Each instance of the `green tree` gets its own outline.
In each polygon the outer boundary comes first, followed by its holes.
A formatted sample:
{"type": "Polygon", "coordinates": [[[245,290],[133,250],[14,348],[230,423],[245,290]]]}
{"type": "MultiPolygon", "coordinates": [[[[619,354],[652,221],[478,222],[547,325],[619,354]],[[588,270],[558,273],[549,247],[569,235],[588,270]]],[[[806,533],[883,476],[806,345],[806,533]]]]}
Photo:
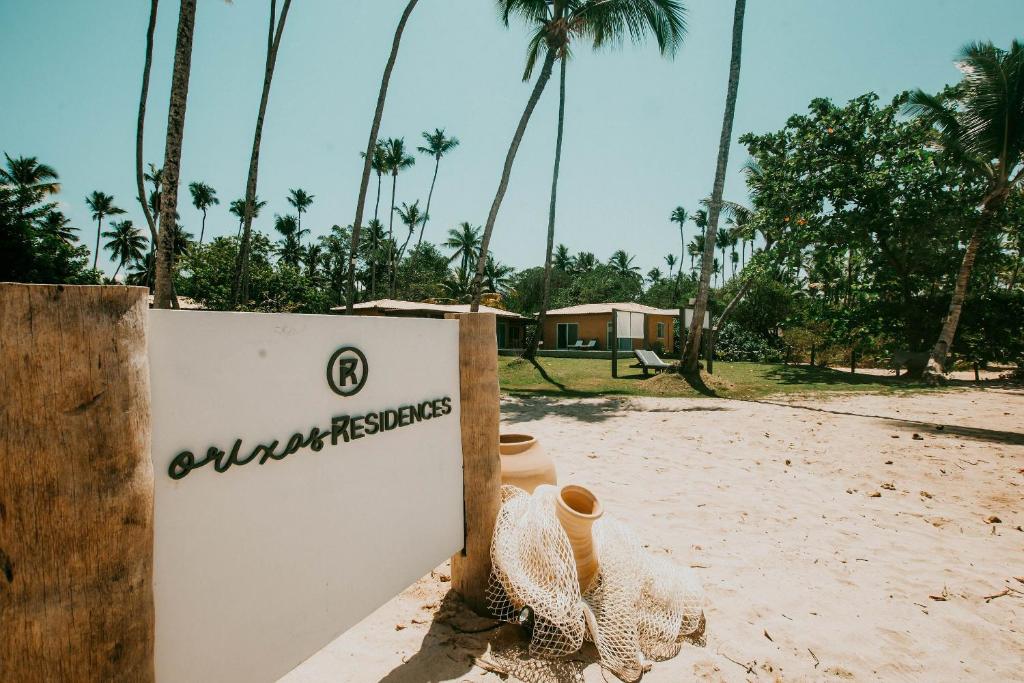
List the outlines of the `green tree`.
{"type": "Polygon", "coordinates": [[[205,224],[208,210],[211,206],[219,204],[220,200],[216,196],[216,190],[209,185],[202,182],[195,181],[189,184],[189,189],[191,194],[193,205],[196,209],[202,212],[202,216],[201,231],[199,239],[199,246],[203,243],[205,231],[205,224]]]}
{"type": "Polygon", "coordinates": [[[573,259],[567,246],[563,244],[559,244],[553,255],[553,263],[555,269],[565,272],[569,272],[573,267],[573,259]]]}
{"type": "MultiPolygon", "coordinates": [[[[705,235],[707,245],[715,244],[730,146],[732,141],[732,132],[739,79],[742,45],[742,34],[746,0],[736,0],[734,15],[730,66],[724,117],[711,199],[708,211],[708,223],[705,235]]],[[[694,306],[694,310],[681,369],[692,374],[697,371],[704,314],[707,309],[710,286],[711,271],[713,266],[713,249],[706,249],[703,255],[700,282],[694,306]]]]}
{"type": "Polygon", "coordinates": [[[460,270],[468,274],[470,265],[477,257],[480,249],[481,241],[481,228],[472,226],[469,222],[462,222],[457,228],[448,230],[448,239],[443,245],[455,251],[448,261],[452,262],[460,260],[460,270]]]}
{"type": "Polygon", "coordinates": [[[425,131],[421,134],[426,144],[417,148],[419,152],[431,156],[435,161],[435,166],[428,196],[426,207],[420,229],[417,246],[422,242],[426,224],[428,220],[432,197],[436,182],[441,158],[453,150],[460,144],[457,137],[447,137],[444,129],[436,128],[433,133],[425,131]]]}
{"type": "Polygon", "coordinates": [[[1024,177],[1021,166],[1024,161],[1024,43],[1014,39],[1008,51],[997,48],[991,42],[969,44],[963,48],[957,61],[964,78],[950,97],[937,97],[918,90],[911,94],[908,111],[936,126],[941,144],[951,160],[984,180],[986,186],[978,220],[973,221],[947,314],[937,341],[932,349],[925,377],[936,382],[944,373],[946,356],[953,342],[966,296],[973,266],[981,241],[998,226],[995,222],[1011,191],[1024,177]]]}
{"type": "Polygon", "coordinates": [[[395,213],[397,213],[402,224],[406,226],[408,230],[406,237],[391,266],[392,271],[391,288],[391,296],[395,297],[395,290],[397,282],[397,264],[401,262],[404,256],[405,252],[410,240],[416,229],[417,225],[422,225],[428,217],[420,211],[418,199],[411,205],[403,202],[402,206],[395,209],[395,213]]]}
{"type": "Polygon", "coordinates": [[[12,158],[5,152],[6,168],[0,168],[0,182],[11,187],[14,192],[10,202],[22,216],[29,207],[42,201],[49,196],[60,191],[57,172],[48,165],[40,163],[36,157],[23,157],[12,158]]]}
{"type": "Polygon", "coordinates": [[[640,268],[633,264],[634,256],[628,254],[623,250],[617,250],[610,258],[608,263],[612,270],[621,277],[630,278],[639,278],[640,268]]]}
{"type": "MultiPolygon", "coordinates": [[[[415,164],[415,158],[408,154],[405,149],[404,138],[388,138],[383,144],[385,155],[385,165],[392,178],[392,187],[388,229],[388,239],[394,242],[395,238],[393,230],[394,217],[395,217],[397,181],[398,177],[401,172],[410,168],[415,164]]],[[[388,266],[393,269],[394,265],[394,250],[390,250],[388,254],[388,266]]]]}
{"type": "Polygon", "coordinates": [[[91,211],[92,218],[97,221],[96,246],[94,252],[94,258],[93,269],[97,268],[103,219],[108,216],[125,214],[125,211],[114,204],[114,197],[99,191],[93,191],[85,200],[87,205],[91,211]]]}
{"type": "Polygon", "coordinates": [[[287,200],[290,205],[295,208],[297,215],[297,225],[298,229],[297,234],[301,244],[301,236],[308,233],[308,230],[304,231],[301,226],[302,215],[312,204],[315,196],[308,193],[300,188],[289,190],[289,194],[287,200]]]}
{"type": "MultiPolygon", "coordinates": [[[[229,212],[238,218],[239,223],[237,236],[240,240],[242,232],[245,218],[246,200],[242,198],[231,202],[229,206],[229,212]]],[[[268,202],[259,200],[257,195],[254,199],[251,214],[252,221],[259,217],[261,209],[265,207],[268,202]]]]}
{"type": "Polygon", "coordinates": [[[110,223],[111,230],[103,232],[103,236],[108,239],[104,246],[110,251],[117,267],[112,277],[115,280],[122,267],[127,264],[144,260],[148,244],[146,239],[138,228],[134,226],[131,220],[124,220],[119,222],[110,223]]]}
{"type": "Polygon", "coordinates": [[[480,291],[491,237],[500,207],[507,189],[516,155],[532,114],[552,73],[555,60],[570,54],[572,41],[577,38],[590,39],[595,49],[621,42],[627,35],[635,42],[641,42],[649,35],[653,35],[662,54],[673,54],[681,41],[685,30],[683,6],[676,0],[551,0],[497,0],[506,27],[512,16],[520,17],[534,27],[528,46],[524,80],[529,78],[538,61],[542,61],[541,69],[514,134],[505,159],[499,184],[484,227],[480,254],[477,260],[471,311],[478,311],[480,291]]]}
{"type": "Polygon", "coordinates": [[[515,273],[513,268],[494,260],[493,255],[489,255],[487,265],[485,271],[485,284],[488,292],[490,292],[504,295],[507,291],[511,276],[515,273]]]}

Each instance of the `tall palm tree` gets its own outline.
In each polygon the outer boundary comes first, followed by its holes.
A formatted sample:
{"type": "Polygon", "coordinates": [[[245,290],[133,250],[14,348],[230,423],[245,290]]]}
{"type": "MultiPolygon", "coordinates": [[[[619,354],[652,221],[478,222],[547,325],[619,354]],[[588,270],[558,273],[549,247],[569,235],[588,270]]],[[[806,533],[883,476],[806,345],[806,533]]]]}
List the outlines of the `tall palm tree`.
{"type": "Polygon", "coordinates": [[[459,226],[448,231],[448,240],[443,245],[455,251],[449,261],[460,260],[460,266],[462,270],[468,272],[469,266],[478,255],[481,243],[481,228],[472,226],[469,222],[463,222],[459,226]]]}
{"type": "MultiPolygon", "coordinates": [[[[733,127],[741,61],[743,24],[746,0],[735,0],[730,67],[724,115],[717,162],[705,234],[706,244],[715,245],[733,127]]],[[[693,315],[680,369],[691,374],[697,371],[704,314],[707,309],[714,249],[704,250],[701,272],[693,315]]]]}
{"type": "Polygon", "coordinates": [[[192,48],[197,0],[181,0],[172,76],[165,149],[160,196],[160,231],[156,257],[156,270],[154,300],[154,308],[163,309],[172,308],[173,288],[172,281],[178,195],[180,161],[191,66],[192,48]]]}
{"type": "Polygon", "coordinates": [[[42,221],[42,226],[44,230],[56,236],[68,245],[77,242],[79,238],[74,234],[78,230],[72,226],[70,220],[61,212],[57,210],[50,210],[45,216],[42,221]]]}
{"type": "Polygon", "coordinates": [[[458,137],[447,137],[444,129],[436,128],[433,133],[425,131],[421,134],[425,141],[425,145],[417,148],[419,152],[432,156],[435,161],[435,167],[418,239],[417,246],[422,242],[425,226],[428,220],[432,197],[437,178],[440,160],[446,154],[456,148],[459,144],[458,137]]]}
{"type": "Polygon", "coordinates": [[[346,315],[354,315],[356,257],[359,252],[360,236],[364,206],[374,154],[374,149],[377,144],[380,125],[391,75],[396,61],[402,35],[407,22],[418,0],[409,0],[401,16],[395,32],[390,53],[383,74],[365,153],[363,154],[364,162],[354,220],[352,226],[351,247],[349,251],[348,278],[346,297],[346,315]]]}
{"type": "Polygon", "coordinates": [[[159,241],[155,219],[146,198],[145,183],[145,178],[143,166],[144,128],[153,52],[154,36],[157,18],[158,0],[151,0],[150,12],[146,37],[146,44],[143,75],[138,112],[136,134],[136,150],[135,165],[137,192],[137,198],[142,207],[145,218],[150,231],[151,244],[156,245],[159,241]]]}
{"type": "Polygon", "coordinates": [[[417,225],[421,225],[427,219],[419,207],[419,200],[416,200],[411,206],[404,202],[401,207],[395,209],[395,213],[397,213],[402,224],[406,226],[408,230],[406,237],[393,262],[391,268],[391,297],[394,298],[397,284],[397,266],[401,262],[409,242],[416,229],[417,225]]]}
{"type": "MultiPolygon", "coordinates": [[[[721,264],[726,263],[726,252],[732,242],[732,234],[727,228],[723,227],[717,231],[715,242],[715,247],[721,251],[722,255],[721,264]]],[[[723,282],[724,280],[724,269],[723,271],[723,282]]]]}
{"type": "Polygon", "coordinates": [[[635,257],[627,253],[623,250],[618,250],[609,258],[609,264],[617,274],[624,277],[635,278],[639,276],[640,268],[632,263],[635,257]]]}
{"type": "Polygon", "coordinates": [[[680,256],[680,264],[685,257],[686,253],[685,231],[684,229],[686,222],[691,218],[685,208],[681,206],[677,206],[670,215],[670,221],[678,224],[679,229],[681,249],[680,256]]]}
{"type": "Polygon", "coordinates": [[[219,204],[220,200],[216,196],[216,190],[209,185],[202,182],[195,181],[189,184],[189,189],[191,194],[194,207],[202,212],[202,221],[199,245],[202,245],[205,232],[205,223],[207,216],[207,211],[211,206],[219,204]]]}
{"type": "Polygon", "coordinates": [[[406,152],[404,138],[390,138],[383,142],[385,157],[385,165],[392,178],[392,187],[388,229],[388,238],[391,242],[387,259],[389,267],[393,267],[394,252],[393,247],[395,238],[393,231],[393,226],[395,214],[395,206],[398,174],[412,167],[415,163],[415,158],[406,152]]]}
{"type": "MultiPolygon", "coordinates": [[[[312,205],[315,196],[307,193],[301,188],[289,190],[288,203],[296,209],[297,215],[297,222],[300,242],[301,244],[301,235],[304,234],[301,227],[302,214],[312,205]]],[[[308,230],[304,232],[308,233],[308,230]]]]}
{"type": "Polygon", "coordinates": [[[144,259],[148,244],[146,239],[138,228],[134,226],[131,220],[125,220],[109,224],[112,230],[103,232],[103,237],[109,238],[104,247],[110,251],[117,265],[117,269],[111,279],[115,280],[122,267],[129,263],[140,261],[144,259]]]}
{"type": "MultiPolygon", "coordinates": [[[[370,163],[372,171],[376,174],[377,180],[377,185],[374,215],[374,220],[377,220],[379,215],[379,206],[381,193],[382,177],[388,172],[386,152],[380,141],[376,141],[370,163]]],[[[360,157],[365,157],[365,152],[360,152],[360,157]]]]}
{"type": "MultiPolygon", "coordinates": [[[[668,253],[664,258],[666,264],[669,268],[669,272],[668,276],[671,280],[674,268],[677,263],[677,259],[673,253],[668,253]]],[[[684,246],[684,254],[685,252],[685,244],[684,246]]]]}
{"type": "Polygon", "coordinates": [[[693,239],[687,244],[687,252],[690,257],[691,265],[691,271],[694,270],[694,261],[695,257],[702,256],[704,250],[705,240],[704,235],[695,235],[693,239]]]}
{"type": "MultiPolygon", "coordinates": [[[[241,237],[245,217],[246,201],[243,197],[231,202],[229,206],[229,212],[238,218],[239,222],[238,235],[236,236],[241,237]]],[[[259,200],[257,195],[254,199],[251,216],[254,221],[259,216],[261,209],[265,207],[268,202],[259,200]]]]}
{"type": "Polygon", "coordinates": [[[947,99],[930,95],[919,90],[912,93],[908,105],[910,114],[922,117],[937,127],[946,156],[986,182],[985,192],[965,250],[948,311],[938,339],[933,347],[925,373],[925,380],[936,382],[943,376],[946,358],[954,339],[979,245],[997,226],[998,216],[1013,189],[1024,180],[1024,78],[1024,42],[1015,39],[1008,50],[999,49],[989,42],[967,44],[958,57],[958,67],[964,75],[953,96],[947,99]]]}
{"type": "Polygon", "coordinates": [[[15,196],[15,202],[20,214],[24,215],[25,211],[28,207],[41,201],[45,198],[60,191],[57,172],[48,165],[39,163],[36,157],[23,157],[12,158],[5,152],[6,168],[0,168],[0,183],[11,187],[15,196]]]}
{"type": "Polygon", "coordinates": [[[533,112],[552,73],[555,60],[568,56],[574,38],[590,39],[595,49],[620,43],[627,35],[636,43],[642,42],[648,34],[653,35],[662,54],[674,54],[685,32],[684,9],[679,0],[535,0],[497,0],[506,26],[513,15],[522,18],[535,28],[528,45],[524,80],[529,78],[538,61],[543,57],[541,69],[514,134],[505,159],[499,184],[484,227],[480,255],[477,260],[473,289],[472,311],[478,310],[480,290],[492,233],[510,178],[516,155],[533,112]]]}
{"type": "Polygon", "coordinates": [[[278,53],[284,28],[292,0],[284,0],[279,19],[276,15],[276,0],[270,0],[270,12],[266,48],[264,80],[257,115],[246,185],[245,208],[241,243],[236,261],[234,279],[232,287],[232,307],[248,300],[249,292],[249,258],[251,247],[251,227],[254,214],[257,191],[258,169],[263,125],[278,53]]]}
{"type": "Polygon", "coordinates": [[[93,270],[97,268],[103,219],[108,216],[125,214],[125,211],[114,204],[114,197],[99,191],[93,191],[85,200],[87,205],[91,211],[91,217],[97,221],[97,227],[96,246],[94,252],[94,263],[93,270]]]}

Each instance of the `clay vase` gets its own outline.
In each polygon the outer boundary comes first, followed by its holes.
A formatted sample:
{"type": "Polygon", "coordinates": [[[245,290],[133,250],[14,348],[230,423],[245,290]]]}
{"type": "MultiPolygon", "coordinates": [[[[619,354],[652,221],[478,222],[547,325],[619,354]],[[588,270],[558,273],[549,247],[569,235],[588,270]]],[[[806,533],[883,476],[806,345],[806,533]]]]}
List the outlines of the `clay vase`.
{"type": "Polygon", "coordinates": [[[590,587],[597,575],[599,564],[593,547],[592,526],[603,514],[602,504],[591,491],[579,485],[566,485],[559,490],[556,502],[556,515],[567,535],[571,545],[577,570],[581,594],[585,594],[590,587]]]}
{"type": "Polygon", "coordinates": [[[499,438],[499,449],[501,464],[501,483],[513,485],[531,494],[538,485],[544,484],[555,485],[557,481],[554,463],[534,437],[523,434],[501,434],[499,438]]]}

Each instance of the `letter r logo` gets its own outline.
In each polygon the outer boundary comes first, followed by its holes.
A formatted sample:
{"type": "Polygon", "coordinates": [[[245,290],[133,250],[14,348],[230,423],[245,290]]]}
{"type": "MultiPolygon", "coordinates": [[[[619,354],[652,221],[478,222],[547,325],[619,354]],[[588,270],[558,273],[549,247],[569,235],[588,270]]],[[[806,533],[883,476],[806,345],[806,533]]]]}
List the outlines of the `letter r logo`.
{"type": "Polygon", "coordinates": [[[333,353],[327,365],[326,372],[328,384],[333,392],[341,396],[351,396],[359,392],[365,384],[368,374],[368,366],[365,355],[358,349],[350,346],[340,348],[333,353]]]}

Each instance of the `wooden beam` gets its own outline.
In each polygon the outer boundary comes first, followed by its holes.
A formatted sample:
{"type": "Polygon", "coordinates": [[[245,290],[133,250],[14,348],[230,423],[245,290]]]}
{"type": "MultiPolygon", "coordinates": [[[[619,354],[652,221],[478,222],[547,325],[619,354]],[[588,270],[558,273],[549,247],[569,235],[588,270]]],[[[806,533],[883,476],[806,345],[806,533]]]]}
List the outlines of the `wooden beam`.
{"type": "Polygon", "coordinates": [[[150,398],[147,347],[147,289],[136,287],[2,284],[0,290],[0,484],[0,681],[152,681],[154,625],[152,586],[153,532],[153,475],[150,457],[150,398]]]}
{"type": "Polygon", "coordinates": [[[495,315],[491,313],[446,314],[459,320],[459,347],[461,426],[463,461],[465,524],[465,545],[463,551],[452,558],[452,586],[475,612],[484,615],[488,614],[486,591],[491,570],[490,547],[500,503],[501,469],[498,446],[500,413],[495,315]]]}

